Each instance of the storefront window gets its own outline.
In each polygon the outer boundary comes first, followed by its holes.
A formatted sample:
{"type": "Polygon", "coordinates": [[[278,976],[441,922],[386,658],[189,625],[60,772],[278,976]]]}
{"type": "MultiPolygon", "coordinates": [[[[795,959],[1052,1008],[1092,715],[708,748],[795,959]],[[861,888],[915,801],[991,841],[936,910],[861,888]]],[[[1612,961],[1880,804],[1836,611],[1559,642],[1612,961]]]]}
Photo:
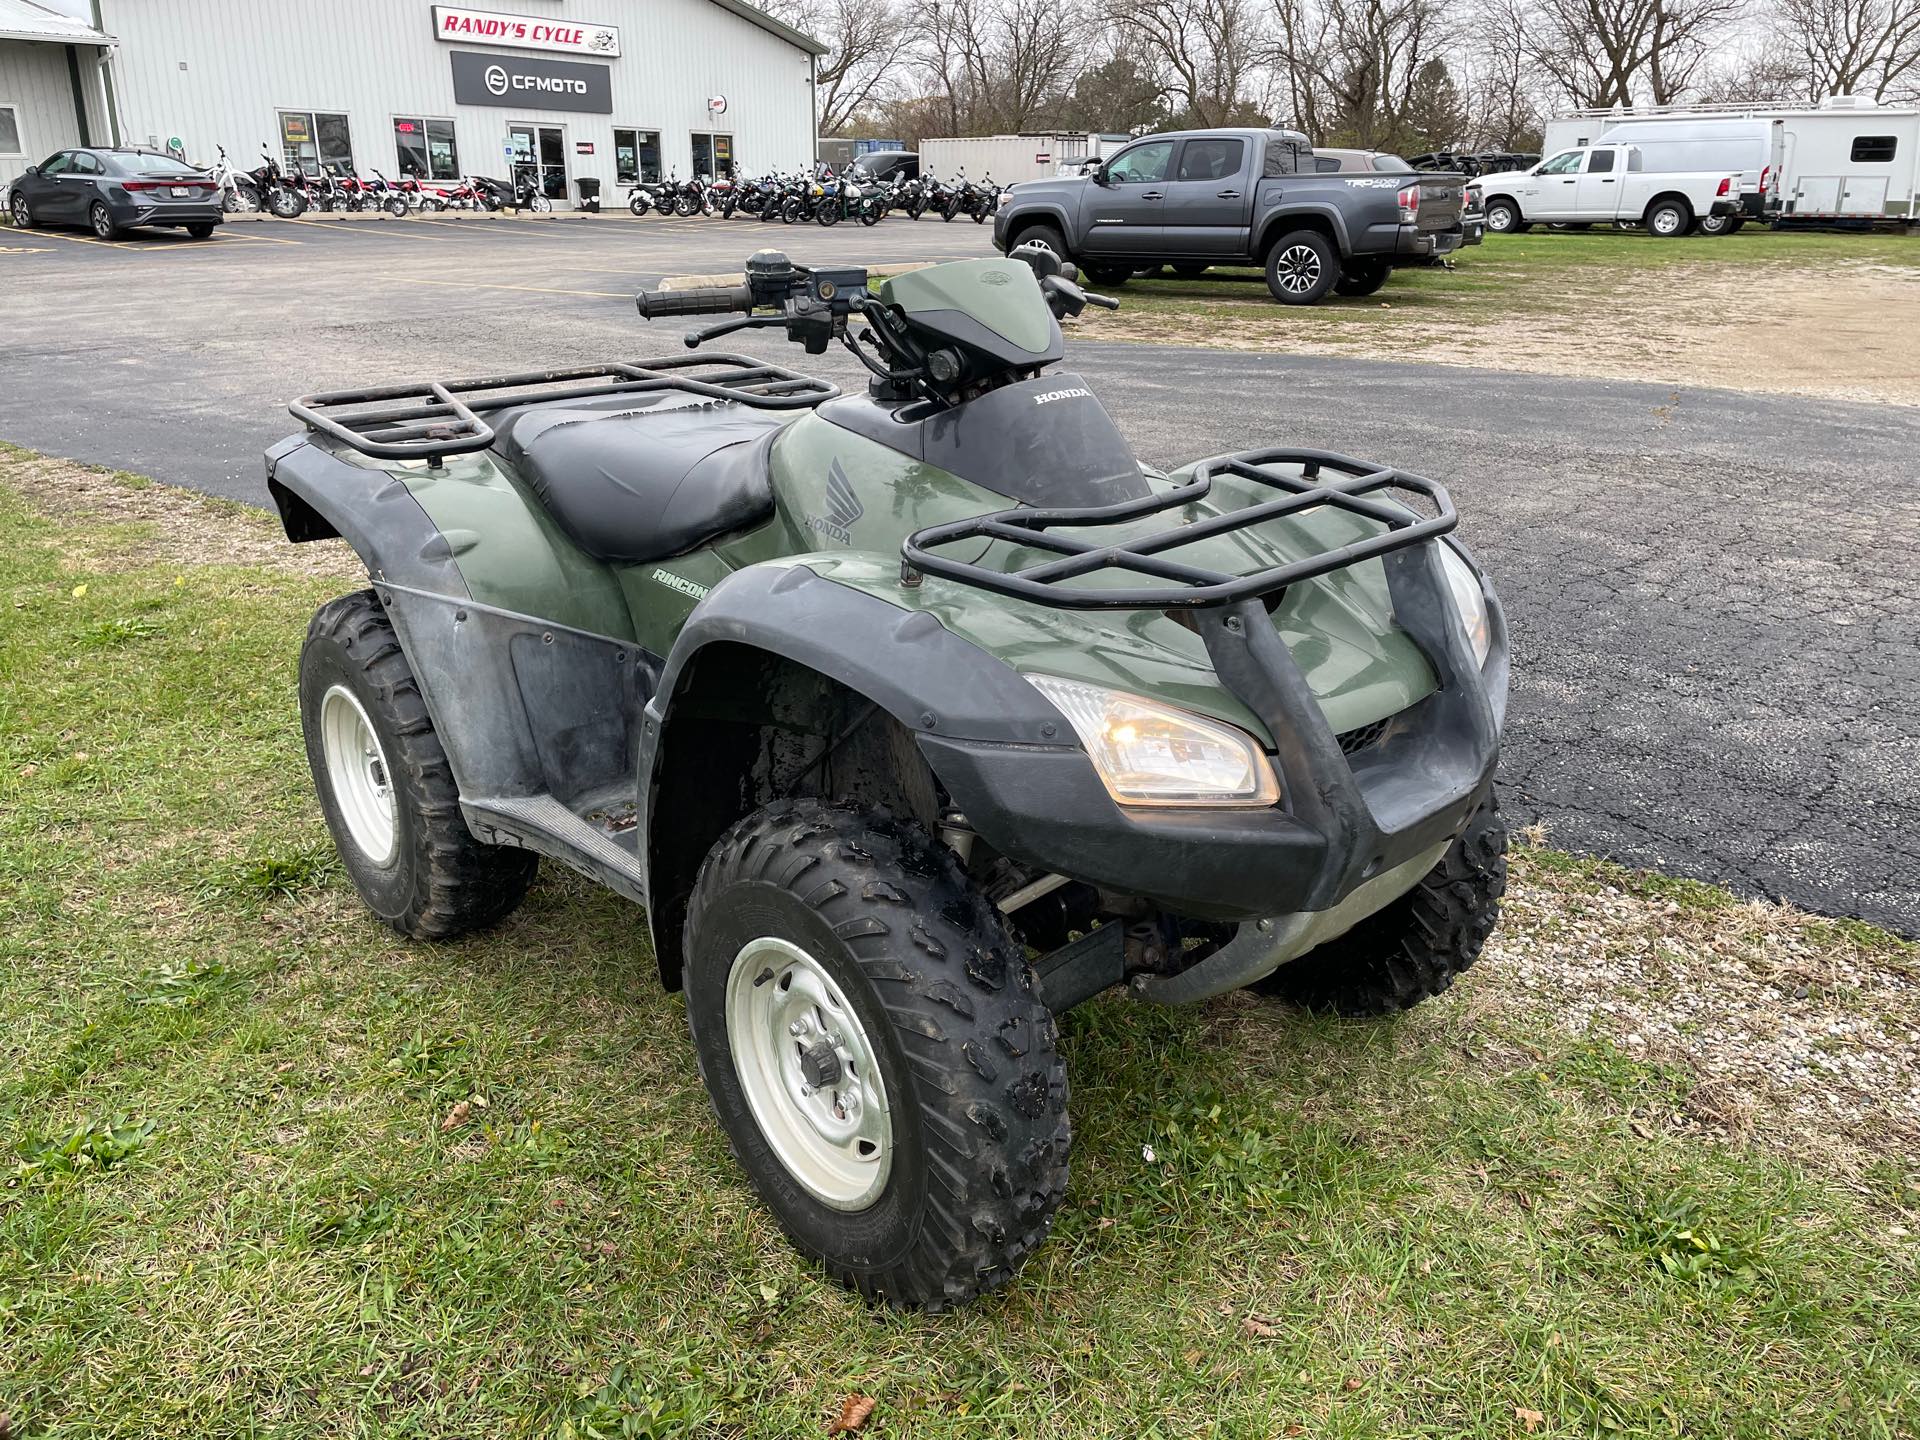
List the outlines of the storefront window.
{"type": "Polygon", "coordinates": [[[660,149],[658,132],[617,127],[614,131],[614,144],[617,183],[632,184],[640,181],[655,182],[660,179],[660,149]]]}
{"type": "Polygon", "coordinates": [[[400,176],[436,180],[456,180],[461,177],[452,121],[445,120],[398,117],[394,120],[395,141],[400,176]]]}
{"type": "Polygon", "coordinates": [[[297,169],[311,176],[320,174],[322,165],[339,174],[352,174],[354,169],[349,123],[346,115],[337,113],[281,111],[280,116],[284,166],[290,171],[297,169]]]}
{"type": "Polygon", "coordinates": [[[0,106],[0,156],[18,156],[23,154],[21,136],[17,109],[12,106],[0,106]]]}
{"type": "Polygon", "coordinates": [[[695,132],[690,135],[693,174],[715,177],[732,177],[734,166],[731,135],[695,132]]]}

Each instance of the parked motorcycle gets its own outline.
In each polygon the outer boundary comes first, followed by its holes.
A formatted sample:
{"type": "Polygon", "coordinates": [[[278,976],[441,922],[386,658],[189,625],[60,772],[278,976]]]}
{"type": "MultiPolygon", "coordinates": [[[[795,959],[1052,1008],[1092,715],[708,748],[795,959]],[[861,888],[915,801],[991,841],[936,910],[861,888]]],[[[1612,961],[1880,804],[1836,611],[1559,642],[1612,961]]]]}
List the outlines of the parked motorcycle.
{"type": "Polygon", "coordinates": [[[283,219],[297,218],[309,209],[309,198],[304,185],[304,175],[296,179],[287,175],[263,144],[262,153],[263,165],[249,173],[260,207],[283,219]]]}

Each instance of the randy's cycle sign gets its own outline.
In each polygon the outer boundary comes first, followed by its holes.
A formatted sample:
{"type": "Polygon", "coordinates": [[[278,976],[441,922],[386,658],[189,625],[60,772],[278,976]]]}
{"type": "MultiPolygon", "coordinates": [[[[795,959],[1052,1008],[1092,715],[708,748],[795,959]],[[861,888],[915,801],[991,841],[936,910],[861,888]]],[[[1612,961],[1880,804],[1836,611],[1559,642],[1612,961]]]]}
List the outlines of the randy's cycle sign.
{"type": "Polygon", "coordinates": [[[556,110],[598,114],[612,114],[610,68],[604,66],[517,56],[454,51],[450,55],[456,103],[530,110],[556,110]]]}
{"type": "Polygon", "coordinates": [[[441,5],[432,8],[436,35],[441,41],[565,52],[578,55],[614,58],[620,54],[619,27],[593,22],[514,14],[441,5]]]}

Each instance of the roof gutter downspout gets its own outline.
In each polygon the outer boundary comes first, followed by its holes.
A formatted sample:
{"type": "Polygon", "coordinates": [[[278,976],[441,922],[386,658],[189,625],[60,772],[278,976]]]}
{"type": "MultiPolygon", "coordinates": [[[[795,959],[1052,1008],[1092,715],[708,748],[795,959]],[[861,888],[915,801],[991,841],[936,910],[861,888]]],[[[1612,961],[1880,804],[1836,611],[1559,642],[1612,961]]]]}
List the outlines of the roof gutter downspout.
{"type": "Polygon", "coordinates": [[[809,100],[811,145],[808,161],[809,174],[815,173],[819,156],[819,118],[817,78],[818,54],[809,51],[809,100]]]}
{"type": "Polygon", "coordinates": [[[71,43],[64,46],[68,67],[71,96],[74,105],[81,145],[92,146],[93,141],[83,86],[77,46],[71,43]]]}
{"type": "MultiPolygon", "coordinates": [[[[102,102],[110,134],[111,145],[117,147],[122,144],[121,122],[118,114],[117,97],[112,74],[112,64],[115,48],[111,45],[101,49],[96,61],[101,85],[102,102]]],[[[94,29],[106,35],[101,0],[91,0],[90,10],[94,29]]]]}

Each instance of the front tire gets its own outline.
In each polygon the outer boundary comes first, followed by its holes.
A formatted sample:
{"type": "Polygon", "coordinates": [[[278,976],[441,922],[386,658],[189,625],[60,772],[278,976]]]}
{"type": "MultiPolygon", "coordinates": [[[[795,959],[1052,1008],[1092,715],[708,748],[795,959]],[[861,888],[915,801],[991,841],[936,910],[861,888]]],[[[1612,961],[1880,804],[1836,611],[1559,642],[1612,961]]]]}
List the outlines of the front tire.
{"type": "Polygon", "coordinates": [[[804,800],[770,805],[735,825],[709,853],[690,900],[685,943],[687,1008],[699,1067],[734,1154],[797,1247],[864,1296],[939,1310],[1006,1283],[1045,1236],[1066,1189],[1070,1140],[1066,1078],[1052,1015],[1038,997],[1023,950],[947,849],[882,811],[857,811],[804,800]]]}
{"type": "Polygon", "coordinates": [[[11,198],[10,208],[13,225],[19,229],[27,229],[32,227],[33,221],[30,204],[24,195],[17,192],[11,198]]]}
{"type": "Polygon", "coordinates": [[[345,867],[361,897],[377,917],[405,936],[444,940],[495,923],[518,906],[535,874],[538,859],[531,851],[481,844],[466,827],[450,767],[422,694],[375,592],[364,590],[331,601],[315,614],[300,656],[299,695],[306,749],[318,797],[345,867]]]}
{"type": "Polygon", "coordinates": [[[1333,242],[1320,231],[1301,229],[1281,236],[1268,251],[1265,267],[1270,294],[1283,305],[1315,305],[1332,291],[1342,276],[1341,262],[1333,242]]]}
{"type": "Polygon", "coordinates": [[[1498,918],[1500,900],[1506,889],[1508,834],[1491,793],[1434,868],[1407,894],[1337,938],[1280,967],[1252,988],[1310,1009],[1354,1017],[1380,1016],[1404,1010],[1442,992],[1478,960],[1498,918]]]}

